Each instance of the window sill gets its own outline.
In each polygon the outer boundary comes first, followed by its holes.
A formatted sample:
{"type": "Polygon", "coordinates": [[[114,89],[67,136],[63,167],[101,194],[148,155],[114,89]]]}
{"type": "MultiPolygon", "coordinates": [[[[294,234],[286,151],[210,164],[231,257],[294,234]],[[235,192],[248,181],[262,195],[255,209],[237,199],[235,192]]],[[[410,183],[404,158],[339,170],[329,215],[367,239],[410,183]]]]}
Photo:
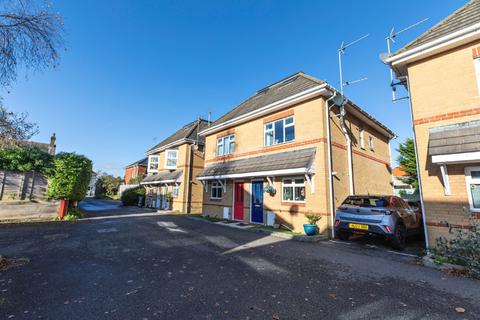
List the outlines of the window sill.
{"type": "Polygon", "coordinates": [[[220,201],[224,199],[222,198],[210,198],[210,200],[215,201],[220,201]]]}
{"type": "Polygon", "coordinates": [[[295,142],[295,139],[291,140],[286,142],[274,144],[269,146],[265,145],[264,144],[264,148],[273,148],[279,146],[287,145],[295,142]]]}
{"type": "Polygon", "coordinates": [[[301,202],[289,201],[282,201],[281,204],[283,206],[295,206],[304,207],[306,206],[306,202],[305,201],[301,202]]]}

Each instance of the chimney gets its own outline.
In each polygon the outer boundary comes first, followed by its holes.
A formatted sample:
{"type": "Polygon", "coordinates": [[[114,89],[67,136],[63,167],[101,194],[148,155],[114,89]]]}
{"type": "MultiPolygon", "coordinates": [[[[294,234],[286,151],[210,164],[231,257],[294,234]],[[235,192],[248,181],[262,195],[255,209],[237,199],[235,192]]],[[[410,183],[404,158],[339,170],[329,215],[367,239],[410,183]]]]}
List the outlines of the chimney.
{"type": "Polygon", "coordinates": [[[50,155],[55,155],[56,151],[56,135],[57,134],[53,133],[50,139],[50,143],[48,151],[50,155]]]}

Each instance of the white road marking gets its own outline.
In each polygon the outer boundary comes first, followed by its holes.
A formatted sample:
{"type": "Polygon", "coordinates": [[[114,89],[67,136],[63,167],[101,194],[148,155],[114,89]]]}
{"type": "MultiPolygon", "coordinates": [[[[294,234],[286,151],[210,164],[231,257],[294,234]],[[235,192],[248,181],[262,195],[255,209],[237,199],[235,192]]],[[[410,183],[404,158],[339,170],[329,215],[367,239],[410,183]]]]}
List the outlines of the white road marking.
{"type": "Polygon", "coordinates": [[[104,229],[97,229],[96,231],[99,233],[107,233],[118,232],[118,229],[114,228],[108,228],[104,229]]]}

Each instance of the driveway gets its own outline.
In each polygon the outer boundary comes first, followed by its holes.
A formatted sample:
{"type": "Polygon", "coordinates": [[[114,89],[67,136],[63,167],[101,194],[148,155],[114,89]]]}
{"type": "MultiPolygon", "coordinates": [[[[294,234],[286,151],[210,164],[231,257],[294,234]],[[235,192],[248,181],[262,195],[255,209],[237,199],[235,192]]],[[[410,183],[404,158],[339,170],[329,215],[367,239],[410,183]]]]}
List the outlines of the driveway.
{"type": "Polygon", "coordinates": [[[0,226],[0,252],[8,257],[29,258],[29,263],[0,272],[0,319],[386,319],[478,319],[480,291],[479,281],[452,277],[437,271],[416,265],[412,257],[390,254],[385,251],[362,249],[333,242],[301,243],[236,229],[224,227],[175,215],[160,215],[137,208],[125,210],[116,208],[116,214],[81,222],[0,226]],[[455,307],[463,307],[466,313],[456,313],[455,307]]]}

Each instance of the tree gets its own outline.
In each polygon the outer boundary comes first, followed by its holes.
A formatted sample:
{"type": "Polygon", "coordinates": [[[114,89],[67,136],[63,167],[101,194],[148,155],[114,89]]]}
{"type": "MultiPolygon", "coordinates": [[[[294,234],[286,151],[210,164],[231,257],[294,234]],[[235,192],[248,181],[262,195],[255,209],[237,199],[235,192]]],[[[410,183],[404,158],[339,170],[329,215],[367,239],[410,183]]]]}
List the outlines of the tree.
{"type": "Polygon", "coordinates": [[[48,195],[54,199],[61,200],[80,201],[85,197],[91,176],[92,170],[92,162],[84,156],[73,153],[60,153],[54,157],[54,167],[53,174],[49,180],[49,184],[48,195]]]}
{"type": "Polygon", "coordinates": [[[399,146],[396,150],[400,153],[397,159],[398,163],[400,164],[403,169],[409,176],[402,178],[402,182],[409,184],[413,188],[418,189],[418,178],[416,160],[415,148],[413,139],[407,138],[404,142],[399,144],[399,146]]]}
{"type": "Polygon", "coordinates": [[[112,197],[118,194],[119,188],[123,180],[121,177],[114,177],[113,175],[105,174],[101,176],[100,176],[96,182],[95,191],[95,196],[100,197],[112,197]]]}
{"type": "Polygon", "coordinates": [[[141,181],[145,178],[145,174],[143,173],[140,174],[136,177],[129,180],[128,184],[131,185],[135,185],[140,184],[141,181]]]}
{"type": "Polygon", "coordinates": [[[62,18],[58,15],[51,12],[52,7],[49,2],[41,0],[11,0],[7,1],[0,1],[0,85],[5,86],[9,86],[17,77],[19,67],[26,70],[40,70],[47,67],[55,67],[58,63],[60,55],[59,51],[63,46],[63,25],[62,18]]]}
{"type": "Polygon", "coordinates": [[[2,101],[0,98],[0,146],[9,147],[20,144],[21,142],[30,139],[34,135],[38,133],[38,127],[35,123],[27,121],[28,114],[24,113],[20,113],[18,114],[10,111],[5,108],[2,103],[2,101]]]}

